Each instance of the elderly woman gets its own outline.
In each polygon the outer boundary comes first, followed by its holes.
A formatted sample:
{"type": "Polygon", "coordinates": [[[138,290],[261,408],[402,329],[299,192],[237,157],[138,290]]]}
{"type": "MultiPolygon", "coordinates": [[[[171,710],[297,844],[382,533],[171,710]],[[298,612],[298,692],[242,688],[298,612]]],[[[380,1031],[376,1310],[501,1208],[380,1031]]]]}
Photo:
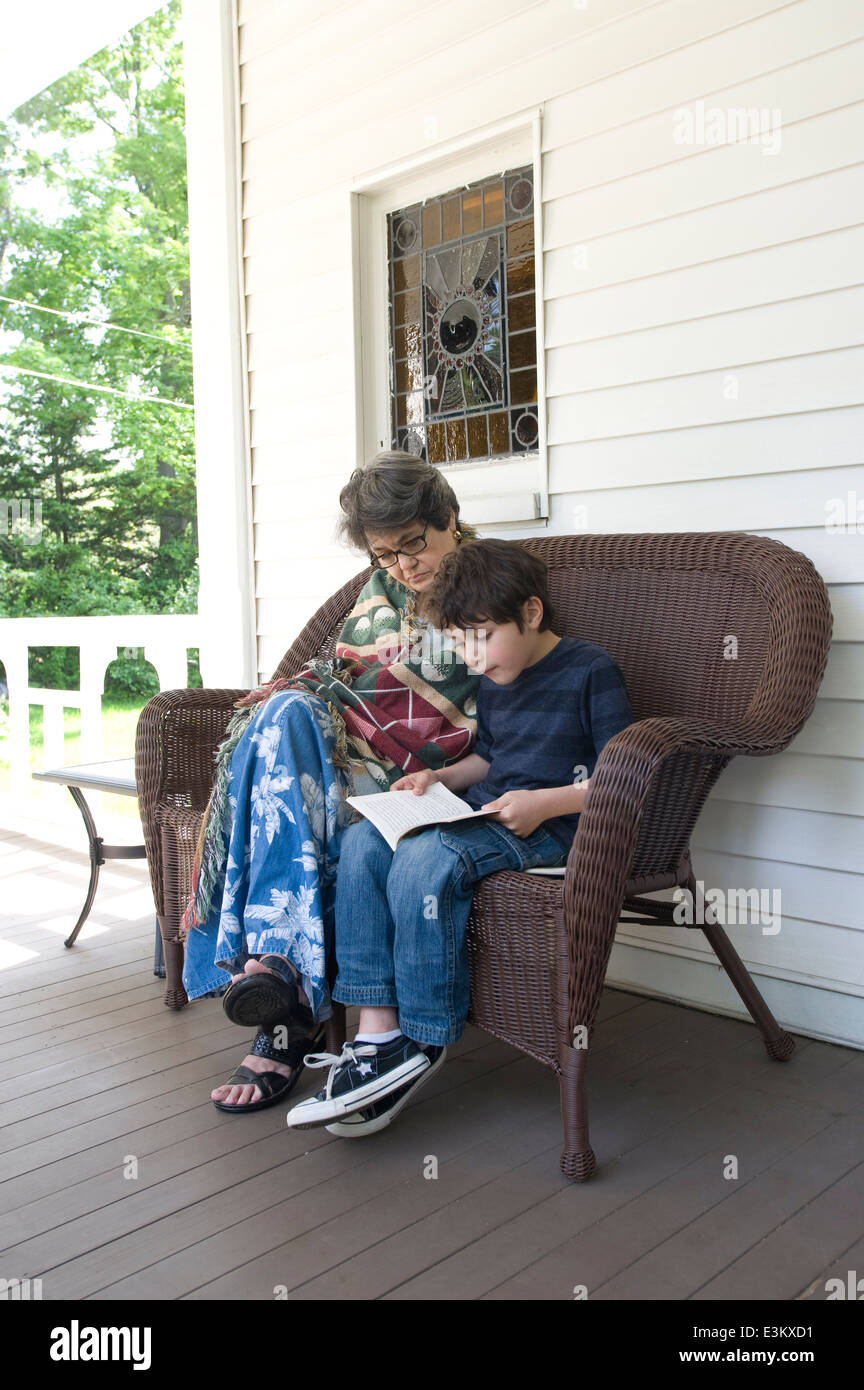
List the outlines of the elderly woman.
{"type": "Polygon", "coordinates": [[[222,1001],[227,1016],[242,1026],[259,1028],[252,1048],[232,1076],[210,1093],[216,1107],[233,1113],[260,1109],[285,1097],[303,1072],[303,1056],[321,1044],[321,1023],[329,1017],[335,883],[342,834],[355,815],[344,796],[384,790],[409,772],[446,766],[469,752],[475,732],[477,677],[457,656],[448,638],[423,618],[423,598],[444,556],[476,533],[458,520],[457,497],[439,471],[411,454],[385,451],[354,473],[340,495],[342,539],[368,554],[374,571],[344,623],[332,660],[315,662],[291,678],[273,681],[242,701],[218,754],[216,780],[199,842],[192,899],[185,915],[186,949],[183,982],[190,1000],[231,982],[222,1001]]]}

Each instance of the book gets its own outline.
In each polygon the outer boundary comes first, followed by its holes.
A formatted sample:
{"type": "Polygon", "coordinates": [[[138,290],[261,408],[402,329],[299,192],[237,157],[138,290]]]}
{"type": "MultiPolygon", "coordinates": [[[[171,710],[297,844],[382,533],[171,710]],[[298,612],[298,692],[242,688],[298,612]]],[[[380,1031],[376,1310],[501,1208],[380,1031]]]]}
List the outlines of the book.
{"type": "Polygon", "coordinates": [[[394,852],[401,840],[422,829],[439,824],[449,824],[479,817],[491,817],[498,813],[492,811],[476,810],[440,783],[434,783],[419,796],[410,789],[347,797],[346,801],[374,824],[394,852]]]}

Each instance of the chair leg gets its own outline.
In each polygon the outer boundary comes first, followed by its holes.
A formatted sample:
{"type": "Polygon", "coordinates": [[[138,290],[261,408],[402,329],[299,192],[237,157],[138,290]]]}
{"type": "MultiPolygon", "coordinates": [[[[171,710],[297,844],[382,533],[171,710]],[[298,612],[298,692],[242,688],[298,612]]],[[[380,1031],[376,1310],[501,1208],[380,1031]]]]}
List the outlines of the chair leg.
{"type": "Polygon", "coordinates": [[[774,1060],[787,1061],[795,1047],[795,1038],[780,1027],[754,983],[744,964],[723,929],[718,925],[702,925],[702,929],[708,941],[762,1034],[767,1052],[774,1060]]]}
{"type": "Polygon", "coordinates": [[[169,925],[166,919],[160,916],[158,920],[162,937],[166,986],[163,1004],[174,1010],[180,1010],[188,1004],[188,997],[182,982],[182,974],[184,959],[184,947],[182,942],[177,941],[176,932],[169,925]]]}
{"type": "Polygon", "coordinates": [[[588,1046],[571,1046],[574,1041],[569,1028],[568,959],[568,945],[563,914],[560,910],[557,914],[558,927],[557,970],[557,999],[556,1020],[558,1039],[559,1082],[564,1146],[560,1160],[560,1168],[563,1174],[573,1181],[588,1181],[597,1167],[596,1158],[589,1141],[586,1079],[588,1056],[588,1046]]]}
{"type": "Polygon", "coordinates": [[[561,1051],[561,1070],[559,1078],[564,1136],[564,1148],[560,1161],[560,1167],[565,1176],[574,1181],[586,1181],[591,1177],[597,1167],[595,1154],[590,1146],[588,1128],[587,1098],[585,1082],[587,1069],[588,1048],[563,1047],[561,1051]]]}

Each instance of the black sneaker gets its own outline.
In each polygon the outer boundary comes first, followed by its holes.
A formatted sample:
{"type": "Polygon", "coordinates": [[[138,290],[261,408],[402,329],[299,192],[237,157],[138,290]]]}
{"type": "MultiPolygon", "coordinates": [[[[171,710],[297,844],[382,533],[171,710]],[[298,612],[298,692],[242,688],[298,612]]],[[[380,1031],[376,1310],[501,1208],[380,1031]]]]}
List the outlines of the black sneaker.
{"type": "Polygon", "coordinates": [[[428,1046],[425,1053],[430,1059],[431,1065],[406,1085],[386,1096],[375,1104],[350,1114],[343,1120],[326,1125],[327,1132],[343,1137],[352,1138],[360,1137],[380,1131],[391,1123],[411,1097],[432,1075],[440,1069],[446,1059],[447,1048],[428,1046]]]}
{"type": "Polygon", "coordinates": [[[432,1065],[431,1057],[415,1042],[402,1034],[397,1038],[382,1044],[361,1043],[345,1044],[340,1056],[330,1053],[308,1053],[304,1059],[305,1064],[311,1068],[330,1066],[330,1072],[325,1087],[313,1097],[295,1106],[287,1115],[288,1127],[302,1129],[321,1126],[369,1106],[414,1080],[432,1065]]]}

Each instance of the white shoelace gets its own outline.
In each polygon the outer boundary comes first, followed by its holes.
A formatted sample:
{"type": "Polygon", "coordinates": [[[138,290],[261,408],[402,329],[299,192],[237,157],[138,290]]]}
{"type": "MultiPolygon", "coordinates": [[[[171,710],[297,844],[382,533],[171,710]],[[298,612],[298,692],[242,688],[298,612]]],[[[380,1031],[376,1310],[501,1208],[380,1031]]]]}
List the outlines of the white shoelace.
{"type": "MultiPolygon", "coordinates": [[[[357,1051],[353,1045],[346,1042],[343,1047],[341,1055],[329,1052],[311,1053],[305,1055],[303,1060],[305,1065],[311,1069],[322,1068],[328,1065],[331,1069],[327,1081],[325,1091],[328,1099],[331,1094],[331,1087],[338,1067],[349,1061],[358,1061],[357,1051]]],[[[370,1055],[374,1048],[373,1044],[360,1044],[361,1055],[370,1055]],[[362,1049],[370,1049],[363,1054],[362,1049]]]]}
{"type": "MultiPolygon", "coordinates": [[[[341,1054],[327,1052],[311,1053],[304,1055],[304,1064],[312,1069],[340,1063],[350,1060],[357,1060],[358,1053],[354,1045],[345,1043],[341,1054]]],[[[370,1052],[363,1052],[362,1049],[375,1050],[375,1044],[359,1044],[360,1055],[370,1055],[370,1052]]]]}

